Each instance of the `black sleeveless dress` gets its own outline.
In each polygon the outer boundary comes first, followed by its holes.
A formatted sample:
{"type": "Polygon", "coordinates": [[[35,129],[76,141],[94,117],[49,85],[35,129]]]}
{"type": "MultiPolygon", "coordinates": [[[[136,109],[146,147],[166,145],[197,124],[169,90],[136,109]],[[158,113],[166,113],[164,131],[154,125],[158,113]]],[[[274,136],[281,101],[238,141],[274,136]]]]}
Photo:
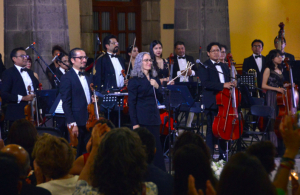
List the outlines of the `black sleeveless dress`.
{"type": "Polygon", "coordinates": [[[161,69],[157,67],[156,70],[158,74],[157,76],[159,79],[164,78],[165,78],[169,77],[169,73],[168,62],[165,60],[163,60],[163,69],[161,69]]]}

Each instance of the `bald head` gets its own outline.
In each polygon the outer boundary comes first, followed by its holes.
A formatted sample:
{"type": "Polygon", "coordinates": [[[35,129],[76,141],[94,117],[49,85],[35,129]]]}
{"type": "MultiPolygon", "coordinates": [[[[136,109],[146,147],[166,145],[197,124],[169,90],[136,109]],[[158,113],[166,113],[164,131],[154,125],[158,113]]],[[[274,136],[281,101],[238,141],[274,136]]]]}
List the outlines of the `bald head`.
{"type": "Polygon", "coordinates": [[[12,144],[5,146],[1,151],[1,152],[10,154],[14,156],[17,160],[18,164],[20,168],[20,176],[23,177],[25,176],[25,178],[30,170],[30,160],[28,152],[22,147],[18,145],[14,144],[12,144]]]}

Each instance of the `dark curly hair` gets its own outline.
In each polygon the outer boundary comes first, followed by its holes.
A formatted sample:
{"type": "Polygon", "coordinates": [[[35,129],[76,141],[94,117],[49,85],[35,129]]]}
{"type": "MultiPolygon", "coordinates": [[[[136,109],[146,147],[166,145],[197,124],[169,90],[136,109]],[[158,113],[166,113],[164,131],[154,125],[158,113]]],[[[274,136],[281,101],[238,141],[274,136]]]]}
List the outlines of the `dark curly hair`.
{"type": "Polygon", "coordinates": [[[194,144],[198,146],[202,149],[204,153],[207,157],[209,159],[211,159],[210,151],[209,150],[203,139],[200,135],[190,132],[184,132],[184,133],[180,135],[175,143],[174,149],[173,151],[174,155],[176,151],[183,146],[189,144],[194,144]]]}
{"type": "Polygon", "coordinates": [[[49,134],[45,133],[37,140],[33,150],[32,155],[36,162],[40,167],[44,175],[49,178],[53,179],[57,179],[61,178],[69,173],[69,172],[72,167],[74,160],[74,155],[71,147],[67,141],[63,138],[59,138],[49,134]]]}
{"type": "Polygon", "coordinates": [[[274,162],[276,153],[276,149],[272,142],[268,141],[263,141],[253,144],[247,148],[246,153],[247,153],[254,156],[258,158],[268,174],[269,174],[273,171],[275,167],[274,162]]]}
{"type": "Polygon", "coordinates": [[[99,193],[107,195],[121,195],[136,194],[142,190],[141,185],[147,170],[146,156],[144,148],[140,139],[138,135],[129,129],[125,127],[121,128],[117,128],[112,130],[106,134],[101,143],[97,152],[92,170],[90,174],[91,176],[91,183],[93,187],[98,189],[99,193]]]}
{"type": "Polygon", "coordinates": [[[267,173],[257,158],[246,153],[239,152],[233,155],[226,164],[221,174],[217,189],[217,195],[241,195],[239,194],[247,195],[252,195],[254,194],[259,195],[263,195],[267,194],[269,195],[273,195],[277,194],[275,188],[272,184],[269,178],[267,173]]]}
{"type": "Polygon", "coordinates": [[[215,187],[217,182],[215,177],[213,176],[213,172],[210,164],[210,160],[205,153],[202,148],[194,144],[189,144],[183,146],[176,151],[174,157],[173,161],[175,174],[174,179],[174,195],[186,195],[188,188],[188,179],[189,175],[193,175],[195,179],[195,183],[196,189],[202,189],[205,193],[206,187],[206,180],[210,180],[213,186],[215,187]]]}

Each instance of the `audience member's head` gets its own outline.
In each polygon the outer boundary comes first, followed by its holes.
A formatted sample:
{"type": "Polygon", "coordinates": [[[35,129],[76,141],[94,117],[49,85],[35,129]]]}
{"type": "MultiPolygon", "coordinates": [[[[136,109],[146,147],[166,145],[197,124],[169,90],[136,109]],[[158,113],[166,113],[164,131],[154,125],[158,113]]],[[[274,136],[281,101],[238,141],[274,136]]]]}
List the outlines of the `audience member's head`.
{"type": "Polygon", "coordinates": [[[205,153],[202,148],[194,144],[189,144],[181,147],[175,152],[173,162],[175,174],[174,179],[174,191],[176,195],[181,195],[186,193],[188,189],[188,178],[191,174],[195,179],[195,183],[196,189],[202,189],[204,192],[206,188],[206,181],[209,179],[214,187],[216,183],[216,179],[214,178],[212,168],[211,170],[210,160],[205,153]]]}
{"type": "Polygon", "coordinates": [[[134,130],[139,136],[142,142],[142,144],[147,148],[145,148],[147,156],[147,162],[148,164],[152,163],[153,160],[156,152],[156,144],[154,135],[146,128],[144,127],[140,127],[134,130]]]}
{"type": "MultiPolygon", "coordinates": [[[[9,132],[7,140],[7,144],[16,144],[21,146],[27,151],[29,155],[31,155],[33,148],[38,137],[38,134],[36,129],[31,122],[25,119],[18,119],[20,120],[16,120],[12,125],[9,132]]],[[[32,165],[32,159],[31,161],[31,167],[32,165]]]]}
{"type": "Polygon", "coordinates": [[[32,154],[35,161],[40,168],[43,174],[48,179],[58,179],[66,176],[69,172],[72,166],[74,159],[73,151],[68,142],[63,138],[59,138],[46,133],[38,139],[36,143],[32,154]]]}
{"type": "Polygon", "coordinates": [[[268,141],[263,141],[253,144],[247,148],[246,152],[249,154],[254,156],[258,158],[268,174],[269,174],[275,169],[275,165],[274,162],[276,153],[276,149],[272,142],[268,141]]]}
{"type": "Polygon", "coordinates": [[[194,144],[198,146],[202,149],[204,153],[207,157],[209,159],[211,159],[211,156],[209,150],[202,137],[199,135],[192,132],[184,132],[184,133],[180,135],[175,143],[174,149],[173,151],[174,155],[176,151],[183,146],[189,144],[194,144]]]}
{"type": "Polygon", "coordinates": [[[20,173],[16,158],[10,154],[0,152],[0,194],[11,195],[16,195],[20,192],[22,187],[22,183],[19,179],[20,173]]]}
{"type": "Polygon", "coordinates": [[[4,153],[10,154],[16,158],[19,167],[20,173],[20,179],[25,179],[30,171],[31,169],[30,164],[30,160],[28,152],[22,147],[18,145],[14,144],[11,144],[6,146],[0,151],[4,153]]]}
{"type": "Polygon", "coordinates": [[[252,195],[254,194],[259,195],[263,195],[267,194],[269,195],[276,194],[276,191],[270,180],[266,171],[257,158],[245,153],[238,153],[233,155],[226,164],[221,174],[217,190],[217,195],[229,195],[227,194],[236,195],[241,195],[239,194],[248,195],[252,195]]]}
{"type": "Polygon", "coordinates": [[[114,194],[135,194],[141,190],[141,185],[147,169],[146,156],[145,152],[143,148],[142,143],[138,135],[132,131],[127,128],[116,128],[107,133],[104,137],[101,142],[95,158],[94,164],[91,173],[91,182],[92,186],[98,189],[99,193],[107,195],[114,194]]]}

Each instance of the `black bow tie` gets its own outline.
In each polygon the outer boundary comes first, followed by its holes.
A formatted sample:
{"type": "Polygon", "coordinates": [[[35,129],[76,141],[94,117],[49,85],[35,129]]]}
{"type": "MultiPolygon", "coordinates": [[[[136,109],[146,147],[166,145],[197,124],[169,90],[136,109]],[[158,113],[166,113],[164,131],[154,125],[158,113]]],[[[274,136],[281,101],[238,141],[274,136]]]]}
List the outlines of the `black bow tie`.
{"type": "Polygon", "coordinates": [[[26,71],[27,73],[28,69],[26,68],[21,68],[21,73],[24,71],[26,71]]]}
{"type": "Polygon", "coordinates": [[[263,56],[259,55],[257,55],[256,54],[255,59],[257,58],[261,58],[263,56]]]}
{"type": "Polygon", "coordinates": [[[186,57],[178,57],[178,59],[186,59],[186,57]]]}
{"type": "Polygon", "coordinates": [[[214,63],[215,66],[220,65],[222,64],[219,62],[218,63],[214,63]]]}
{"type": "Polygon", "coordinates": [[[78,74],[80,76],[84,76],[84,72],[79,71],[78,74]]]}
{"type": "Polygon", "coordinates": [[[113,58],[117,58],[117,55],[111,54],[110,53],[110,57],[113,58]]]}

